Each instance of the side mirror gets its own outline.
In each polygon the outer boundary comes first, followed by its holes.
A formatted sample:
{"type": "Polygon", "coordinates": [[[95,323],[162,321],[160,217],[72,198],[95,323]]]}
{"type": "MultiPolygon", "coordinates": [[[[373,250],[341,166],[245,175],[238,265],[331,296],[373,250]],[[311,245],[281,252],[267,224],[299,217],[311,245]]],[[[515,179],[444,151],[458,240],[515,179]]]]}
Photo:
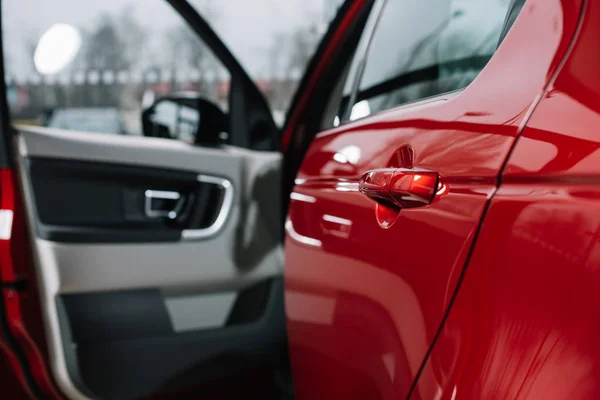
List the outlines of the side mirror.
{"type": "Polygon", "coordinates": [[[142,127],[144,136],[177,139],[193,144],[211,146],[228,142],[228,120],[226,114],[215,104],[196,93],[175,93],[166,97],[160,98],[142,113],[142,127]]]}

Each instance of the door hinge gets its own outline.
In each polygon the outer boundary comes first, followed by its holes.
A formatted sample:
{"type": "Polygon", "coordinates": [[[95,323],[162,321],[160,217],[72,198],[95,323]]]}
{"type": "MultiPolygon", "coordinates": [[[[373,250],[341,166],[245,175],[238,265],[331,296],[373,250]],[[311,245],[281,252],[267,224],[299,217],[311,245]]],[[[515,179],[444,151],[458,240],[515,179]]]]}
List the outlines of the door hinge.
{"type": "Polygon", "coordinates": [[[14,291],[21,292],[25,290],[26,288],[26,280],[24,279],[18,279],[14,281],[2,282],[4,281],[0,282],[0,288],[9,290],[14,291]]]}

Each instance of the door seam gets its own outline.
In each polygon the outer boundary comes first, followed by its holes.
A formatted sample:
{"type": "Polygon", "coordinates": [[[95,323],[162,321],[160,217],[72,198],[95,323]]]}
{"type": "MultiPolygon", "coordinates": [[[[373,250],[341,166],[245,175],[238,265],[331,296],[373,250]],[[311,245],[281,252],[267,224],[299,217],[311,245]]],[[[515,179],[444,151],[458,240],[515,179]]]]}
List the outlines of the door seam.
{"type": "Polygon", "coordinates": [[[544,98],[562,70],[569,58],[580,34],[585,14],[587,8],[588,0],[582,0],[582,2],[577,24],[574,32],[566,51],[556,69],[540,93],[535,97],[523,119],[518,129],[517,134],[512,144],[498,173],[495,186],[491,191],[485,204],[476,229],[466,258],[449,302],[437,330],[412,383],[406,399],[410,399],[415,390],[424,369],[428,362],[452,309],[467,271],[488,211],[495,195],[502,183],[502,178],[508,165],[510,159],[529,121],[542,99],[544,98]]]}

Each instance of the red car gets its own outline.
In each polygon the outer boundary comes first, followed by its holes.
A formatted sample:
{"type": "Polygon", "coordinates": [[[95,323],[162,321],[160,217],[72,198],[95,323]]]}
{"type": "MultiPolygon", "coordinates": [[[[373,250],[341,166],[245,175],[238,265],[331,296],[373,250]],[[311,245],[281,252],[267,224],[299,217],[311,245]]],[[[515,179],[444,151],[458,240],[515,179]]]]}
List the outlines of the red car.
{"type": "MultiPolygon", "coordinates": [[[[12,80],[6,77],[11,37],[3,28],[4,68],[1,109],[0,180],[1,371],[1,398],[288,398],[307,399],[595,399],[600,397],[600,244],[600,133],[600,54],[597,50],[600,27],[600,3],[589,0],[358,0],[345,2],[307,69],[281,130],[273,121],[267,102],[230,52],[193,7],[184,0],[169,0],[169,11],[180,17],[214,55],[232,80],[225,111],[210,90],[159,98],[141,114],[140,136],[99,134],[14,125],[19,110],[8,105],[12,80]]],[[[84,79],[66,89],[45,81],[31,89],[44,104],[103,106],[141,96],[144,84],[116,72],[117,79],[84,79]]],[[[132,70],[151,56],[120,57],[90,45],[77,65],[106,65],[132,70]]],[[[11,14],[2,2],[3,24],[36,14],[36,10],[11,14]]],[[[105,44],[119,34],[107,25],[98,31],[105,44]]],[[[53,7],[82,7],[74,0],[53,0],[53,7]]]]}

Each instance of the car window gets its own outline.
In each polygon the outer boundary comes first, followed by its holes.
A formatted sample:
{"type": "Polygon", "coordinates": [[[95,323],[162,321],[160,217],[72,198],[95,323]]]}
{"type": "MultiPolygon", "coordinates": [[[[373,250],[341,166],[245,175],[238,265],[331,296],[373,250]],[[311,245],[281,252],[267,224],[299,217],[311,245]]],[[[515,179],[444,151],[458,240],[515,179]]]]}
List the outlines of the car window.
{"type": "Polygon", "coordinates": [[[366,63],[349,117],[353,120],[384,110],[432,96],[464,88],[474,80],[491,58],[497,48],[511,0],[389,0],[385,6],[370,44],[366,63]]]}
{"type": "Polygon", "coordinates": [[[159,98],[175,92],[196,92],[227,111],[230,77],[228,72],[173,8],[165,0],[105,0],[100,3],[76,0],[20,0],[3,3],[2,9],[7,93],[13,122],[40,125],[62,129],[113,134],[142,135],[141,111],[159,98]]]}
{"type": "Polygon", "coordinates": [[[244,67],[268,101],[277,124],[283,126],[286,112],[302,78],[304,71],[333,18],[344,0],[229,0],[225,1],[211,0],[187,0],[208,22],[244,67]]]}

